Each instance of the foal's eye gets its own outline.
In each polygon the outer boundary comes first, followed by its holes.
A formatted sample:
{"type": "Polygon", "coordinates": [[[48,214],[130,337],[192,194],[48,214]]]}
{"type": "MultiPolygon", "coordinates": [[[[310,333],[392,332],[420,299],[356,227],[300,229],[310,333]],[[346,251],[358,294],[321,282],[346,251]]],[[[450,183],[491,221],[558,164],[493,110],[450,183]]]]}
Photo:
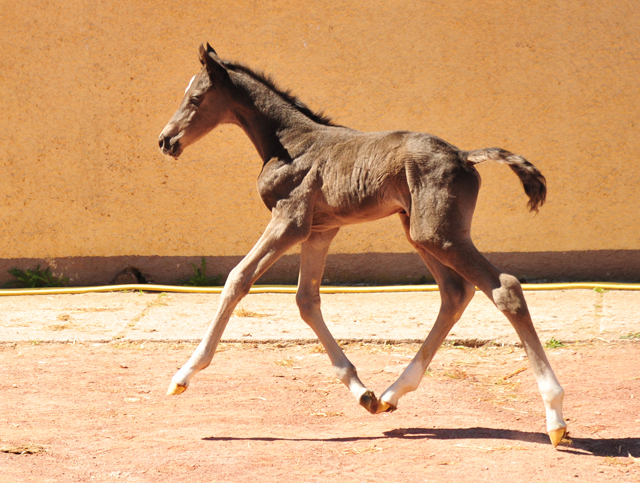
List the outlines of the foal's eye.
{"type": "Polygon", "coordinates": [[[190,97],[189,100],[189,104],[196,106],[196,107],[199,106],[202,101],[202,98],[200,97],[190,97]]]}

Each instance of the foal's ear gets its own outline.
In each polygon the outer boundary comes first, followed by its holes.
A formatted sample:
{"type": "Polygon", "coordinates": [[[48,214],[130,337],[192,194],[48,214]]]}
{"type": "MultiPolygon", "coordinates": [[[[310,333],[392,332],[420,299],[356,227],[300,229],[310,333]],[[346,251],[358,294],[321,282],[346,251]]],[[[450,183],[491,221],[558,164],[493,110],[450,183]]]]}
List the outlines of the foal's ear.
{"type": "Polygon", "coordinates": [[[199,48],[199,55],[200,61],[207,70],[211,79],[221,81],[228,77],[228,73],[222,64],[220,59],[214,49],[207,43],[205,48],[204,44],[201,44],[199,48]]]}

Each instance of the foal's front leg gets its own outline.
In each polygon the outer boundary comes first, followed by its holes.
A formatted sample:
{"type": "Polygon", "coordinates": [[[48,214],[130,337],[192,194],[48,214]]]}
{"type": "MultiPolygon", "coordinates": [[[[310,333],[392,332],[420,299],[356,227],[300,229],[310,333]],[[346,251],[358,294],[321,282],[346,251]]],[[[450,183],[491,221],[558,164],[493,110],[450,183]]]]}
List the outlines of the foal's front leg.
{"type": "Polygon", "coordinates": [[[273,217],[261,238],[248,254],[230,273],[220,297],[220,303],[214,319],[202,340],[188,361],[173,377],[167,395],[175,395],[180,394],[186,390],[192,377],[210,364],[229,319],[236,306],[259,277],[279,258],[290,248],[306,236],[304,230],[288,225],[286,220],[273,217]]]}
{"type": "Polygon", "coordinates": [[[329,245],[337,233],[339,228],[330,231],[314,233],[301,245],[301,261],[299,281],[296,299],[302,319],[308,324],[315,333],[328,354],[336,375],[349,389],[359,403],[374,415],[378,409],[378,401],[375,395],[364,386],[358,377],[356,369],[346,356],[330,332],[325,323],[320,308],[320,299],[319,290],[329,245]]]}

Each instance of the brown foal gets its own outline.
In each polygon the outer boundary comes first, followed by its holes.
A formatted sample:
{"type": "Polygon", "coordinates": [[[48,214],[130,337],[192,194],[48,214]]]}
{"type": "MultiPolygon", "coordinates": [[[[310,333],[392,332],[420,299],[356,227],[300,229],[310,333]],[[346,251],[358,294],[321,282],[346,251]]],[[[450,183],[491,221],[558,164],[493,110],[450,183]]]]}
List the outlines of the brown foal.
{"type": "Polygon", "coordinates": [[[184,392],[193,376],[209,365],[234,308],[260,276],[289,249],[301,243],[301,265],[296,300],[302,319],[311,327],[326,350],[337,375],[361,405],[373,414],[396,409],[400,397],[417,388],[434,354],[465,309],[478,287],[510,321],[522,342],[537,381],[546,411],[548,434],[556,447],[567,429],[562,414],[563,391],[551,367],[534,328],[518,279],[497,269],[482,256],[471,241],[470,228],[481,180],[474,165],[490,159],[508,165],[521,180],[533,212],[545,202],[546,188],[544,176],[524,158],[496,148],[467,152],[429,134],[401,131],[364,133],[332,123],[328,118],[313,112],[289,93],[278,89],[270,79],[240,64],[221,60],[208,44],[198,50],[203,69],[191,80],[180,106],[158,138],[162,153],[177,158],[185,149],[221,123],[234,123],[243,129],[254,144],[264,164],[257,183],[259,195],[273,216],[256,245],[228,275],[214,320],[188,362],[173,376],[168,395],[184,392]],[[434,327],[406,370],[378,399],[359,379],[356,371],[327,328],[320,309],[319,288],[329,247],[341,226],[383,218],[393,214],[399,215],[407,237],[439,284],[442,303],[434,327]]]}

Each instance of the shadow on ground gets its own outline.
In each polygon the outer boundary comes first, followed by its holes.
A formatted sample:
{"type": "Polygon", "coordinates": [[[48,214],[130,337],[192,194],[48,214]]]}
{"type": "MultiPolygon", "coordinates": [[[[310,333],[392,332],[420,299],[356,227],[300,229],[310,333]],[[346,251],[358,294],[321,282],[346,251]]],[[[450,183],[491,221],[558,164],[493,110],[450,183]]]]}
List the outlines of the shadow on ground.
{"type": "MultiPolygon", "coordinates": [[[[476,427],[475,428],[443,429],[411,428],[400,428],[385,432],[379,436],[362,436],[315,438],[258,437],[204,437],[204,441],[292,441],[345,442],[370,441],[392,439],[419,440],[435,440],[498,439],[550,445],[549,436],[543,433],[476,427]]],[[[594,456],[627,456],[640,457],[640,438],[572,438],[570,443],[562,443],[558,450],[575,454],[594,456]]]]}

